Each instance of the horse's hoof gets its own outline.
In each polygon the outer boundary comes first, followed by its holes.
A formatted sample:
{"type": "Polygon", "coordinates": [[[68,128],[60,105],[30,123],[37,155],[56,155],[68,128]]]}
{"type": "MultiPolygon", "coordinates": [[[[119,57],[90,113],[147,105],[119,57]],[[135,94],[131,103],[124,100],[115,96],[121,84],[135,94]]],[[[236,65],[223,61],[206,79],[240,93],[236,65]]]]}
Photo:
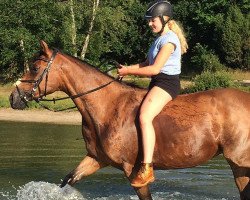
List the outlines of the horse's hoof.
{"type": "Polygon", "coordinates": [[[67,176],[66,176],[60,186],[60,188],[63,188],[66,184],[71,183],[69,182],[73,179],[71,178],[67,176]]]}

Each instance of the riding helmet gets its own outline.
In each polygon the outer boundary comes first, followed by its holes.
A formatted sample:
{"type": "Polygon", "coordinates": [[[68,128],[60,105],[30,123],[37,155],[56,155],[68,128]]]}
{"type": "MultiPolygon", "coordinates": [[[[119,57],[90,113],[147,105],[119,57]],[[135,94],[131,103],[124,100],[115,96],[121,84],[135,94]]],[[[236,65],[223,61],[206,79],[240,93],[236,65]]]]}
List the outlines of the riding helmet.
{"type": "Polygon", "coordinates": [[[151,18],[167,16],[171,19],[173,16],[173,11],[172,6],[168,1],[164,0],[156,0],[149,4],[148,8],[145,15],[145,19],[151,19],[151,18]]]}

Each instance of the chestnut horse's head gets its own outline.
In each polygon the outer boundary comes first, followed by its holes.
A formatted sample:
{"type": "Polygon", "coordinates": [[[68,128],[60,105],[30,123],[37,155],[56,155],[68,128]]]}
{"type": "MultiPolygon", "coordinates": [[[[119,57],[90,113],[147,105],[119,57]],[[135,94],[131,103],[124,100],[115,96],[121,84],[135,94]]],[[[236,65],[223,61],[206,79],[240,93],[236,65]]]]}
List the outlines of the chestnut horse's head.
{"type": "Polygon", "coordinates": [[[59,87],[58,74],[55,69],[59,66],[56,63],[57,50],[50,50],[45,42],[41,40],[40,44],[41,46],[41,50],[39,54],[33,57],[30,63],[29,71],[25,73],[21,80],[16,82],[16,89],[11,93],[10,98],[10,104],[13,109],[23,109],[27,106],[27,102],[34,100],[39,101],[43,97],[56,91],[59,87]]]}

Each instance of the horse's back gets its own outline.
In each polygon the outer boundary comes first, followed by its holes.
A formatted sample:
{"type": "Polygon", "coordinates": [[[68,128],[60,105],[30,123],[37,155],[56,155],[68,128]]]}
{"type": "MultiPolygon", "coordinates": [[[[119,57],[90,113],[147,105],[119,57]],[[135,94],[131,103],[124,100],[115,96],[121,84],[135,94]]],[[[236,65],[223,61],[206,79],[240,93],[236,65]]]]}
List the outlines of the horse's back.
{"type": "MultiPolygon", "coordinates": [[[[161,160],[166,163],[158,166],[169,167],[178,167],[178,168],[195,166],[204,162],[223,151],[229,154],[231,154],[240,144],[237,139],[243,142],[243,138],[250,138],[249,130],[250,130],[249,120],[250,114],[250,94],[234,89],[219,89],[189,94],[181,95],[167,105],[160,114],[154,121],[157,137],[156,151],[155,158],[160,164],[161,160]]],[[[244,146],[246,148],[250,148],[249,139],[244,146]]]]}
{"type": "Polygon", "coordinates": [[[196,113],[198,114],[203,113],[213,113],[214,110],[218,111],[217,115],[229,114],[233,114],[240,111],[246,113],[250,114],[250,93],[245,92],[235,89],[226,88],[228,89],[219,89],[200,92],[189,94],[181,95],[175,100],[169,103],[163,110],[162,114],[166,114],[173,115],[177,110],[180,111],[180,114],[186,111],[192,115],[196,113]]]}

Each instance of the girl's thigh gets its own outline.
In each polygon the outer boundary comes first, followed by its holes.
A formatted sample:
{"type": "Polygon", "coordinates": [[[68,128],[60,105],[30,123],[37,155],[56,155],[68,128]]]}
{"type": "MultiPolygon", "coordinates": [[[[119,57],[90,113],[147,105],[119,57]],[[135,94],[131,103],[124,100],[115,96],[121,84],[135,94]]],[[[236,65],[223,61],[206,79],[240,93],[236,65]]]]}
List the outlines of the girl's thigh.
{"type": "Polygon", "coordinates": [[[153,118],[160,113],[163,108],[168,102],[172,100],[172,98],[169,93],[159,87],[155,86],[147,93],[147,94],[143,102],[140,110],[140,114],[147,115],[151,116],[153,118]]]}

